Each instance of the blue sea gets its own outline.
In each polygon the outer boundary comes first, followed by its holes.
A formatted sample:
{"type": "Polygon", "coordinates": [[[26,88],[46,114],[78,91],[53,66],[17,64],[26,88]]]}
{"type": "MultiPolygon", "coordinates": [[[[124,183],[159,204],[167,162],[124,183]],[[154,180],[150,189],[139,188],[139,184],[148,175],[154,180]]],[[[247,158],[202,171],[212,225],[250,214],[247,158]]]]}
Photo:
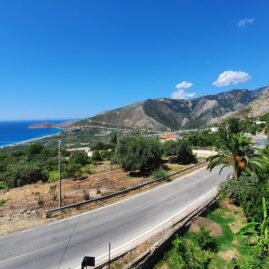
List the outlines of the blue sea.
{"type": "Polygon", "coordinates": [[[45,122],[51,122],[56,123],[63,122],[63,120],[47,120],[41,121],[35,120],[37,121],[31,120],[33,121],[0,121],[0,147],[12,145],[29,141],[52,135],[60,134],[61,130],[57,128],[49,128],[33,129],[29,128],[30,125],[34,123],[45,122]]]}

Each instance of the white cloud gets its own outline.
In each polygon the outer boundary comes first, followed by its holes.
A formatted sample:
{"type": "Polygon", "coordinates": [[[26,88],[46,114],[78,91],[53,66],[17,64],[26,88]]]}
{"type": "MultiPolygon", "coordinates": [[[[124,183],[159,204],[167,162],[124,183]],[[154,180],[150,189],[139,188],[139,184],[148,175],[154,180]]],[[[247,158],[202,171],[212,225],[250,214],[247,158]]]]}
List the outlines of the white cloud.
{"type": "Polygon", "coordinates": [[[182,82],[177,84],[175,88],[178,89],[186,89],[191,87],[194,85],[191,83],[186,81],[182,81],[182,82]]]}
{"type": "Polygon", "coordinates": [[[213,85],[219,87],[227,86],[231,84],[236,84],[248,81],[251,77],[248,73],[241,71],[237,71],[227,70],[229,71],[225,71],[218,76],[217,80],[213,82],[213,85]]]}
{"type": "Polygon", "coordinates": [[[238,27],[243,27],[247,25],[248,24],[252,24],[254,22],[254,18],[250,18],[248,19],[243,19],[239,20],[238,25],[238,27]]]}
{"type": "Polygon", "coordinates": [[[177,84],[175,88],[175,90],[171,95],[172,98],[175,99],[187,99],[192,98],[197,94],[195,93],[189,93],[185,91],[187,89],[192,87],[194,85],[191,83],[186,81],[182,81],[182,82],[177,84]]]}

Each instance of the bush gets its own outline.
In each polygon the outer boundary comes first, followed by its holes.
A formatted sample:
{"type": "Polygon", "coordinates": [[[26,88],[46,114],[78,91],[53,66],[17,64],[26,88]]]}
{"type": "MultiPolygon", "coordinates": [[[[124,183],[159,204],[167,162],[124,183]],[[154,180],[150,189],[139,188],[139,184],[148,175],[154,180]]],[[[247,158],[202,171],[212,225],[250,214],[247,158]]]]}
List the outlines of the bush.
{"type": "Polygon", "coordinates": [[[10,187],[17,187],[22,186],[26,184],[30,184],[35,183],[39,181],[43,181],[44,182],[48,180],[48,172],[43,168],[41,164],[33,163],[23,163],[12,167],[5,175],[5,177],[7,182],[10,187]]]}
{"type": "Polygon", "coordinates": [[[0,199],[0,206],[3,206],[7,201],[3,199],[0,199]]]}
{"type": "Polygon", "coordinates": [[[37,155],[41,153],[44,149],[44,148],[45,147],[40,144],[31,144],[28,148],[28,154],[31,156],[37,155]]]}
{"type": "Polygon", "coordinates": [[[209,265],[210,259],[208,253],[201,248],[198,243],[194,240],[184,238],[182,239],[176,239],[173,243],[174,247],[177,249],[179,255],[181,256],[183,261],[184,261],[185,265],[183,268],[194,269],[203,269],[207,268],[208,263],[209,265]]]}
{"type": "Polygon", "coordinates": [[[203,131],[191,132],[186,135],[186,138],[189,144],[189,145],[197,147],[203,147],[201,148],[216,146],[218,145],[218,134],[216,133],[212,133],[209,131],[205,131],[207,130],[203,131]]]}
{"type": "Polygon", "coordinates": [[[87,164],[88,162],[88,157],[86,153],[87,152],[81,151],[75,151],[71,156],[69,160],[71,162],[79,165],[83,165],[82,166],[87,164]]]}
{"type": "Polygon", "coordinates": [[[130,171],[138,170],[142,171],[155,169],[155,168],[159,167],[161,160],[161,150],[159,141],[157,139],[144,137],[140,136],[127,136],[120,139],[116,147],[115,152],[115,161],[121,165],[125,170],[130,171]]]}
{"type": "Polygon", "coordinates": [[[70,178],[81,179],[82,177],[82,169],[81,171],[82,166],[79,164],[73,162],[69,162],[65,169],[65,177],[70,178]]]}
{"type": "Polygon", "coordinates": [[[59,180],[59,172],[57,171],[50,171],[49,174],[49,180],[47,180],[51,183],[55,182],[59,180]]]}
{"type": "Polygon", "coordinates": [[[167,176],[167,172],[164,170],[160,168],[155,170],[154,170],[152,174],[152,176],[156,179],[167,176]]]}
{"type": "Polygon", "coordinates": [[[193,239],[197,241],[199,245],[203,250],[208,251],[216,252],[217,250],[217,243],[215,238],[211,236],[209,231],[206,229],[204,225],[201,225],[200,227],[200,231],[197,233],[195,233],[192,235],[193,239]]]}
{"type": "Polygon", "coordinates": [[[103,160],[103,158],[100,152],[96,150],[93,152],[93,153],[91,158],[94,163],[96,163],[103,160]]]}
{"type": "Polygon", "coordinates": [[[175,148],[175,152],[176,152],[175,156],[170,157],[169,161],[172,163],[179,163],[184,164],[197,163],[197,159],[195,155],[193,154],[192,150],[187,141],[180,141],[176,144],[175,148]]]}
{"type": "Polygon", "coordinates": [[[0,182],[0,190],[2,189],[6,190],[4,189],[8,189],[8,187],[7,183],[3,182],[0,182]]]}
{"type": "Polygon", "coordinates": [[[226,197],[230,199],[235,205],[242,207],[246,216],[250,220],[261,221],[263,214],[261,206],[262,200],[262,196],[267,197],[267,191],[268,191],[265,187],[264,182],[260,181],[256,174],[250,174],[245,172],[237,179],[231,179],[221,184],[220,193],[222,197],[226,197]]]}
{"type": "Polygon", "coordinates": [[[173,156],[177,155],[178,144],[180,143],[173,141],[167,141],[162,144],[162,149],[164,156],[169,157],[169,156],[173,156]]]}
{"type": "MultiPolygon", "coordinates": [[[[40,144],[34,144],[18,148],[9,148],[2,151],[5,153],[0,153],[0,188],[12,187],[16,187],[28,184],[34,183],[40,180],[44,181],[48,181],[48,171],[52,171],[57,170],[57,165],[58,161],[57,156],[57,149],[44,147],[40,144]]],[[[67,161],[62,158],[62,162],[63,164],[67,161]]]]}
{"type": "Polygon", "coordinates": [[[95,151],[99,151],[104,150],[112,149],[114,148],[114,144],[110,143],[111,142],[99,141],[94,141],[91,145],[91,150],[95,151]]]}

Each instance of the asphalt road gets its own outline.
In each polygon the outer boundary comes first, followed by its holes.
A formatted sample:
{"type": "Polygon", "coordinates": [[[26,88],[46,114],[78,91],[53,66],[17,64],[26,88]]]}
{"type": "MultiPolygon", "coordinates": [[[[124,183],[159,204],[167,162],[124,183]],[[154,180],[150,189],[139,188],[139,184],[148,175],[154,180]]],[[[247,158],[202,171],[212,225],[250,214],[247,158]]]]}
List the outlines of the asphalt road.
{"type": "Polygon", "coordinates": [[[16,233],[0,238],[0,269],[12,269],[16,268],[25,269],[57,269],[78,268],[84,256],[92,256],[99,257],[108,253],[108,243],[111,242],[112,249],[120,246],[125,243],[140,237],[144,233],[152,229],[162,222],[173,216],[198,198],[203,196],[219,184],[223,179],[227,178],[229,171],[225,169],[219,176],[219,169],[214,169],[211,174],[204,168],[184,177],[118,203],[78,216],[54,223],[42,225],[30,230],[16,233]]]}

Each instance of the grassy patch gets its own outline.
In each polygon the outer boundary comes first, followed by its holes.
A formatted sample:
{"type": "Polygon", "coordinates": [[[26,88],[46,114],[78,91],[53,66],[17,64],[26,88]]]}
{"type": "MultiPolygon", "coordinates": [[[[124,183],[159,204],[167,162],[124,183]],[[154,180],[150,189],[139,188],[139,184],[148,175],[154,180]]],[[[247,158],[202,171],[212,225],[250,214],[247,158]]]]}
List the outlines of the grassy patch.
{"type": "MultiPolygon", "coordinates": [[[[209,256],[209,262],[206,267],[202,267],[200,268],[217,269],[231,269],[235,268],[235,261],[237,260],[240,265],[240,268],[253,268],[251,267],[244,267],[248,264],[255,264],[255,254],[252,253],[253,251],[248,245],[246,241],[247,239],[236,234],[236,229],[240,229],[246,222],[243,212],[240,208],[226,206],[228,203],[221,203],[220,206],[208,213],[206,217],[220,226],[223,232],[222,236],[214,237],[214,241],[216,244],[215,250],[211,250],[209,256]]],[[[178,268],[175,262],[179,257],[182,257],[182,253],[177,251],[173,245],[170,250],[166,253],[164,257],[155,267],[155,269],[165,268],[170,269],[178,268]]],[[[201,236],[201,232],[196,233],[192,232],[188,232],[181,236],[182,240],[190,240],[194,242],[201,236]]],[[[261,267],[252,267],[256,269],[261,267]]]]}
{"type": "Polygon", "coordinates": [[[4,182],[0,182],[0,190],[3,189],[3,190],[8,189],[8,185],[4,182]]]}
{"type": "Polygon", "coordinates": [[[155,170],[154,170],[152,174],[152,175],[154,178],[155,179],[161,178],[162,177],[167,176],[167,172],[164,170],[160,168],[155,170]]]}
{"type": "Polygon", "coordinates": [[[8,200],[0,199],[0,206],[3,206],[7,201],[8,200]]]}
{"type": "Polygon", "coordinates": [[[51,183],[56,182],[59,180],[59,172],[57,171],[50,171],[49,174],[49,180],[47,180],[51,183]]]}

